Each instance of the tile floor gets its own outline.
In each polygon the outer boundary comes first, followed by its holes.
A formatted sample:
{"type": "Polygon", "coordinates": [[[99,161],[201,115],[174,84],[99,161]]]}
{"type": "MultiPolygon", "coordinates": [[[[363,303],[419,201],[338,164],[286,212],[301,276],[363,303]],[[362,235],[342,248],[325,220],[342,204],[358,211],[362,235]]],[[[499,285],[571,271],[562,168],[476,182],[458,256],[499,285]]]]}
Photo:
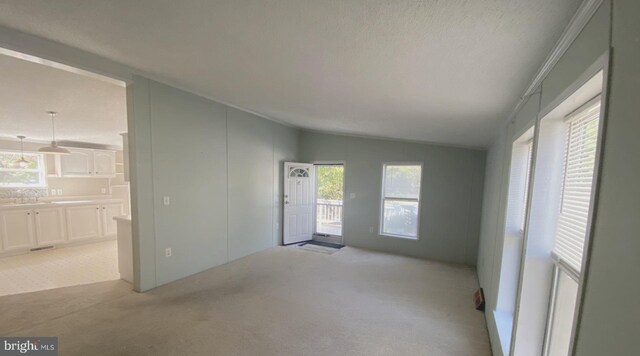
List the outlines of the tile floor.
{"type": "Polygon", "coordinates": [[[117,255],[117,240],[108,241],[78,246],[32,252],[28,254],[0,258],[0,296],[32,292],[37,291],[106,281],[119,279],[117,255]]]}

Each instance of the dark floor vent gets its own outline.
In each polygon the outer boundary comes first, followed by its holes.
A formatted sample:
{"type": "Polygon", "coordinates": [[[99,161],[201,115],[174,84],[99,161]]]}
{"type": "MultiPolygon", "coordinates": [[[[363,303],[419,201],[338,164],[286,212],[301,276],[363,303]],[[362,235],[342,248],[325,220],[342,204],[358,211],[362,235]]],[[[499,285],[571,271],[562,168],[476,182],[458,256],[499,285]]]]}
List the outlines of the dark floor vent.
{"type": "Polygon", "coordinates": [[[37,251],[49,249],[51,249],[55,246],[42,246],[44,247],[39,247],[31,249],[30,250],[30,251],[34,252],[32,251],[37,251]]]}

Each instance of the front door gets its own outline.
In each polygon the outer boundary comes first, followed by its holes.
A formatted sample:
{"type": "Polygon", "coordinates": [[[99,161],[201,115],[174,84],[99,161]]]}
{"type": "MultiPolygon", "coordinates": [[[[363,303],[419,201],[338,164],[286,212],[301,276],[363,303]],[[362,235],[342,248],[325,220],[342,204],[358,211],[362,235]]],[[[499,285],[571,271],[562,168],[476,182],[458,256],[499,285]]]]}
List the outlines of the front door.
{"type": "Polygon", "coordinates": [[[314,165],[305,163],[285,162],[284,169],[284,228],[283,245],[291,244],[299,242],[311,240],[313,234],[314,178],[314,165]]]}

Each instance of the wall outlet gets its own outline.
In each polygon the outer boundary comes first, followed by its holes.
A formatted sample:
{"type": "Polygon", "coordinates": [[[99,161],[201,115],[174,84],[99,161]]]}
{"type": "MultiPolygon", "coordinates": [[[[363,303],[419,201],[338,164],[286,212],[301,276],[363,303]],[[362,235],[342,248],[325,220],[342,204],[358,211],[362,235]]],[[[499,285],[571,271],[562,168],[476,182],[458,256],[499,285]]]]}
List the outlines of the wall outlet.
{"type": "Polygon", "coordinates": [[[170,248],[166,248],[165,251],[165,257],[171,257],[172,255],[172,249],[170,248]]]}
{"type": "Polygon", "coordinates": [[[106,188],[101,188],[101,192],[102,194],[106,194],[106,188]]]}
{"type": "Polygon", "coordinates": [[[355,199],[356,198],[356,194],[354,193],[350,193],[349,197],[351,198],[349,199],[355,199]]]}
{"type": "Polygon", "coordinates": [[[58,189],[57,190],[57,195],[59,195],[59,196],[63,194],[63,190],[60,188],[58,189]]]}
{"type": "Polygon", "coordinates": [[[166,206],[170,205],[170,197],[168,196],[164,196],[163,199],[163,204],[166,206]]]}
{"type": "Polygon", "coordinates": [[[51,194],[52,196],[56,196],[57,194],[57,193],[56,189],[51,189],[51,194]]]}

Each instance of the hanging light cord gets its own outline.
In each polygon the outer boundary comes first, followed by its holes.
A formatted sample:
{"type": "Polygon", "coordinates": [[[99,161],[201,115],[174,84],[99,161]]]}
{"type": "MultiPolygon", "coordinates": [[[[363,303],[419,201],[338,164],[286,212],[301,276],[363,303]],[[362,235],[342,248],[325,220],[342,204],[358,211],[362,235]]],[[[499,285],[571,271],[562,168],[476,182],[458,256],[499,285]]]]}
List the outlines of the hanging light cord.
{"type": "Polygon", "coordinates": [[[54,121],[56,114],[57,113],[51,112],[50,112],[52,123],[52,130],[53,142],[56,142],[55,133],[55,126],[54,121]]]}

